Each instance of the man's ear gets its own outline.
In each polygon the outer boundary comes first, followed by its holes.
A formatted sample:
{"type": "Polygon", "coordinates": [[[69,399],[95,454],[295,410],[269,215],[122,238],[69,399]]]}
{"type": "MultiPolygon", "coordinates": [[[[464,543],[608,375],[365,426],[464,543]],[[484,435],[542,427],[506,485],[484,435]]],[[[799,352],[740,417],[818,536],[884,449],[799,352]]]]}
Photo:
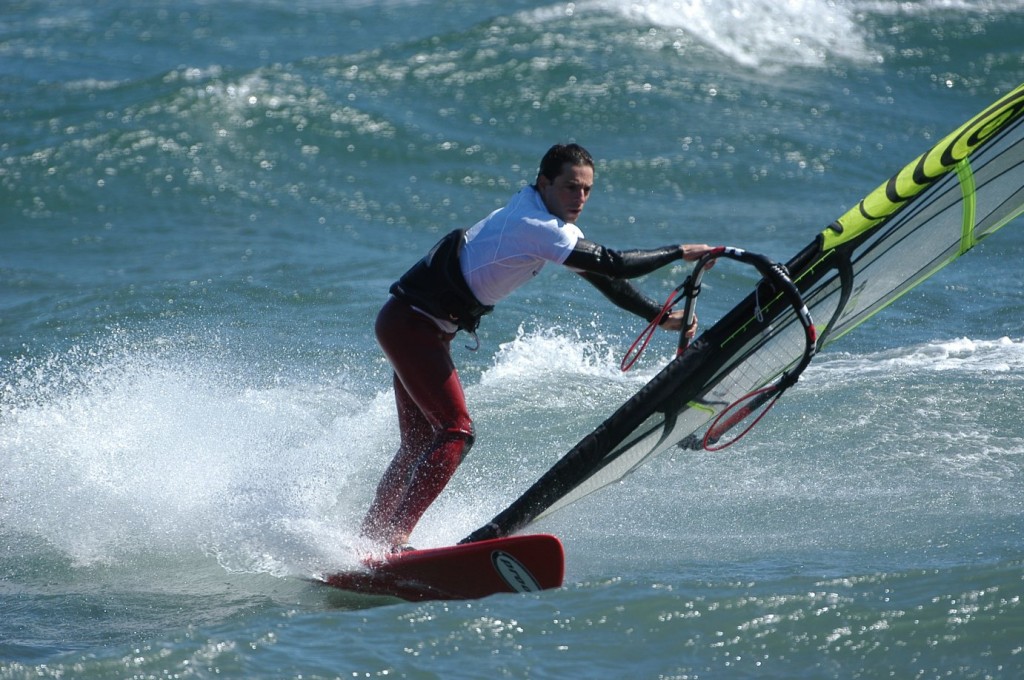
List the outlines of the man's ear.
{"type": "Polygon", "coordinates": [[[536,184],[537,188],[542,190],[546,188],[550,185],[550,181],[545,175],[541,174],[537,176],[536,184]]]}

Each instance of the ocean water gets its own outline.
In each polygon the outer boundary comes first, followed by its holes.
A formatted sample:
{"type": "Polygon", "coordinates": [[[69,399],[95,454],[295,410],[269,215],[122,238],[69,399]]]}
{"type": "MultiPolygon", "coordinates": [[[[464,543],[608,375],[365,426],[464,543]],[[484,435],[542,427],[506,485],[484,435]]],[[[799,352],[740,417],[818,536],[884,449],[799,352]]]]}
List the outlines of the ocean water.
{"type": "MultiPolygon", "coordinates": [[[[1024,77],[1024,3],[1012,0],[581,0],[574,2],[387,0],[98,0],[4,0],[0,19],[0,678],[881,678],[1019,678],[1024,674],[1024,223],[1019,219],[816,358],[800,382],[747,437],[726,451],[670,454],[533,527],[562,537],[568,553],[563,589],[465,602],[413,604],[330,593],[303,580],[321,570],[354,566],[363,552],[357,525],[397,441],[388,368],[372,338],[371,325],[389,284],[445,232],[476,221],[533,178],[539,156],[555,141],[579,141],[597,157],[597,186],[580,225],[591,239],[624,249],[684,241],[733,245],[785,260],[868,191],[1024,77]]],[[[480,436],[472,454],[412,537],[420,547],[451,544],[488,520],[665,364],[675,340],[663,333],[629,374],[617,364],[642,327],[564,269],[550,267],[484,321],[479,352],[454,349],[480,436]]],[[[750,291],[751,275],[725,262],[706,276],[699,317],[709,324],[750,291]]],[[[660,300],[689,273],[680,265],[644,278],[642,288],[660,300]]]]}

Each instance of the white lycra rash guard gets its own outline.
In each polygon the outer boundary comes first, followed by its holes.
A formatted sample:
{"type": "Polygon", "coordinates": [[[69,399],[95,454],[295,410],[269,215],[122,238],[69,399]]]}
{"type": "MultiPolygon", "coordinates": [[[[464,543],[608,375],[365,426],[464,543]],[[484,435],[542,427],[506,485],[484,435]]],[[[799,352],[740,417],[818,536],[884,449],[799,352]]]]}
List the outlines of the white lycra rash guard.
{"type": "Polygon", "coordinates": [[[461,270],[466,281],[476,298],[485,305],[494,305],[540,272],[546,262],[563,263],[584,234],[575,224],[565,222],[548,212],[541,197],[534,187],[527,186],[517,193],[506,206],[495,211],[468,230],[460,261],[461,270]]]}

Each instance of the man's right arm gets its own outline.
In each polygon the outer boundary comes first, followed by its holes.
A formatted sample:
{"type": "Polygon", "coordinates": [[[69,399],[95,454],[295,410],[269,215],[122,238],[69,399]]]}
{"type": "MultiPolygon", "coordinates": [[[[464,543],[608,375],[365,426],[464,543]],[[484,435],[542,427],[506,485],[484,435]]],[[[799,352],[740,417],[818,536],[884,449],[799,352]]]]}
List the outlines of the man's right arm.
{"type": "Polygon", "coordinates": [[[563,264],[578,271],[591,273],[614,279],[624,279],[635,278],[652,272],[676,260],[683,259],[685,252],[683,246],[676,245],[646,250],[617,251],[584,239],[579,239],[563,264]]]}
{"type": "MultiPolygon", "coordinates": [[[[576,271],[618,307],[651,321],[661,312],[661,306],[634,287],[627,279],[637,277],[654,271],[678,259],[697,260],[711,249],[706,245],[678,245],[646,250],[617,251],[581,238],[563,264],[576,271]]],[[[675,319],[673,314],[673,326],[683,323],[680,318],[675,319]]]]}

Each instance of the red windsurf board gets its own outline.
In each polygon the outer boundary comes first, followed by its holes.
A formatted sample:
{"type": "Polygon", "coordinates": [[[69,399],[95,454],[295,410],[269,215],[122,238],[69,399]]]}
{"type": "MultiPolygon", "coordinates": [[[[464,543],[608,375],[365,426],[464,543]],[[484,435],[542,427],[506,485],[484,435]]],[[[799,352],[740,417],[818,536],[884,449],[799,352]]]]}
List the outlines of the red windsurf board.
{"type": "Polygon", "coordinates": [[[410,551],[367,561],[364,569],[326,575],[321,578],[322,583],[340,589],[364,594],[392,596],[411,601],[480,598],[499,593],[530,592],[560,587],[564,576],[564,553],[559,538],[546,534],[512,536],[446,547],[410,551]]]}

